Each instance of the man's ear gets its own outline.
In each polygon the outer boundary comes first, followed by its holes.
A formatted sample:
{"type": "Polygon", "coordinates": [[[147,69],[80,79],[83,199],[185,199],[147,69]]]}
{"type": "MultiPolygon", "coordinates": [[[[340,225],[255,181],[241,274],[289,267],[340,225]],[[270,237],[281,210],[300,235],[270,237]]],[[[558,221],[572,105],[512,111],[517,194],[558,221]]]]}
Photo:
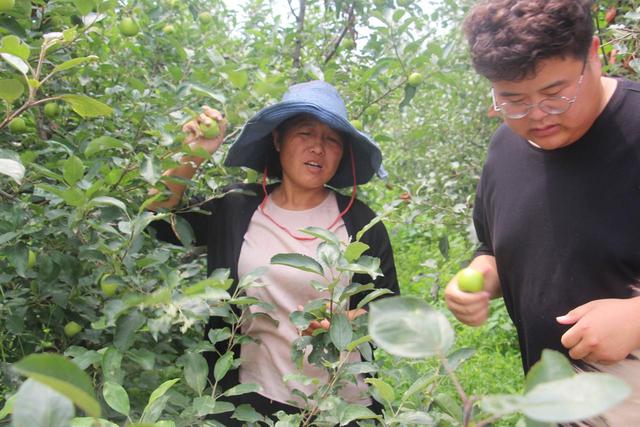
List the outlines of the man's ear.
{"type": "Polygon", "coordinates": [[[274,129],[272,132],[272,135],[274,147],[276,151],[276,152],[280,152],[280,145],[279,134],[278,130],[274,129]]]}

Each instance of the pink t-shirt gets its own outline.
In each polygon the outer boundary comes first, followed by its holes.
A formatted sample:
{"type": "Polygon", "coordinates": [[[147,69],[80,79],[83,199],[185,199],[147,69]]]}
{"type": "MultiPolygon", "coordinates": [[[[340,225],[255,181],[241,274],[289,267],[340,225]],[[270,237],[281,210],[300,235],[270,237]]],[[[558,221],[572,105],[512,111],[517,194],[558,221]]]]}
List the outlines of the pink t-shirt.
{"type": "MultiPolygon", "coordinates": [[[[299,337],[299,331],[289,319],[290,313],[312,300],[329,296],[319,292],[310,284],[312,280],[323,280],[319,275],[284,266],[270,264],[271,257],[280,253],[298,253],[316,258],[316,250],[321,240],[297,240],[280,229],[258,209],[253,215],[241,249],[237,273],[242,277],[259,267],[268,266],[268,271],[259,279],[264,286],[250,288],[246,293],[274,306],[273,311],[266,311],[256,306],[251,307],[252,312],[266,312],[279,323],[278,327],[263,317],[256,317],[243,326],[242,333],[255,339],[258,343],[248,343],[241,346],[242,363],[239,369],[240,383],[255,383],[262,387],[260,394],[275,401],[302,406],[302,401],[291,393],[295,388],[307,395],[311,395],[318,385],[304,385],[294,381],[284,382],[283,375],[297,373],[320,379],[320,384],[326,383],[327,377],[325,370],[305,362],[300,373],[291,359],[291,343],[299,337]]],[[[280,208],[269,197],[264,210],[277,222],[285,226],[296,236],[306,236],[298,230],[311,226],[326,228],[340,214],[334,192],[330,192],[325,200],[314,208],[301,211],[292,211],[280,208]]],[[[349,383],[341,392],[346,401],[369,405],[371,401],[366,394],[366,384],[359,377],[357,386],[349,383]]],[[[345,244],[350,240],[343,221],[339,220],[331,230],[345,244]]],[[[359,354],[352,354],[354,362],[360,360],[359,354]]],[[[342,285],[347,285],[345,276],[342,285]]]]}

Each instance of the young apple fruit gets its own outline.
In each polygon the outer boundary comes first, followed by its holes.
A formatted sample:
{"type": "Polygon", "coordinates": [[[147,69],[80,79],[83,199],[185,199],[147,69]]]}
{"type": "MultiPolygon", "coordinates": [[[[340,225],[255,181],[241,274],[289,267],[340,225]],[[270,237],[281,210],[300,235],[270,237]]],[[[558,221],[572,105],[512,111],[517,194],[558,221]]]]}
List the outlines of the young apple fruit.
{"type": "Polygon", "coordinates": [[[472,268],[466,268],[457,273],[458,285],[459,289],[465,292],[475,293],[483,290],[484,282],[484,278],[482,274],[478,271],[472,268]]]}

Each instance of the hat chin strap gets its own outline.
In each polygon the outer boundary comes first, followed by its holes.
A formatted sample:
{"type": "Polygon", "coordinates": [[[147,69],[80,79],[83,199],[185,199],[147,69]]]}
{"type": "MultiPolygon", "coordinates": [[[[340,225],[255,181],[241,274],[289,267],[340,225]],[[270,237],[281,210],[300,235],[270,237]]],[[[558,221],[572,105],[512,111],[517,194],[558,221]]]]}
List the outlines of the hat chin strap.
{"type": "MultiPolygon", "coordinates": [[[[259,207],[261,213],[279,228],[285,232],[294,239],[302,241],[311,241],[317,239],[317,237],[311,236],[299,236],[294,234],[286,227],[275,220],[272,216],[268,214],[264,208],[266,204],[268,197],[266,186],[268,171],[266,164],[263,173],[262,185],[264,197],[259,207]]],[[[355,165],[355,160],[352,145],[349,144],[351,164],[353,183],[352,195],[348,204],[345,208],[326,229],[331,230],[345,214],[349,211],[353,204],[357,194],[356,170],[355,165]]]]}

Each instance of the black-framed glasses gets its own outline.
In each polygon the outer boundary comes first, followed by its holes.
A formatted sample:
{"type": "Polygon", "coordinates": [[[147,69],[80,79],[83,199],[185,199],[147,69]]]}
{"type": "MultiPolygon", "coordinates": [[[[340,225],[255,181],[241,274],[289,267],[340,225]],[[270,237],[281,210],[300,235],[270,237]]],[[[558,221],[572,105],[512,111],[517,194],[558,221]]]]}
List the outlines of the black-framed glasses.
{"type": "Polygon", "coordinates": [[[583,80],[586,63],[585,59],[582,69],[576,88],[576,95],[572,97],[558,96],[554,96],[546,98],[535,104],[531,104],[524,102],[505,102],[497,104],[493,87],[491,93],[493,104],[493,109],[501,114],[505,117],[512,119],[518,119],[523,118],[528,115],[531,110],[536,107],[547,114],[556,115],[562,114],[569,110],[578,97],[580,86],[583,80]]]}

